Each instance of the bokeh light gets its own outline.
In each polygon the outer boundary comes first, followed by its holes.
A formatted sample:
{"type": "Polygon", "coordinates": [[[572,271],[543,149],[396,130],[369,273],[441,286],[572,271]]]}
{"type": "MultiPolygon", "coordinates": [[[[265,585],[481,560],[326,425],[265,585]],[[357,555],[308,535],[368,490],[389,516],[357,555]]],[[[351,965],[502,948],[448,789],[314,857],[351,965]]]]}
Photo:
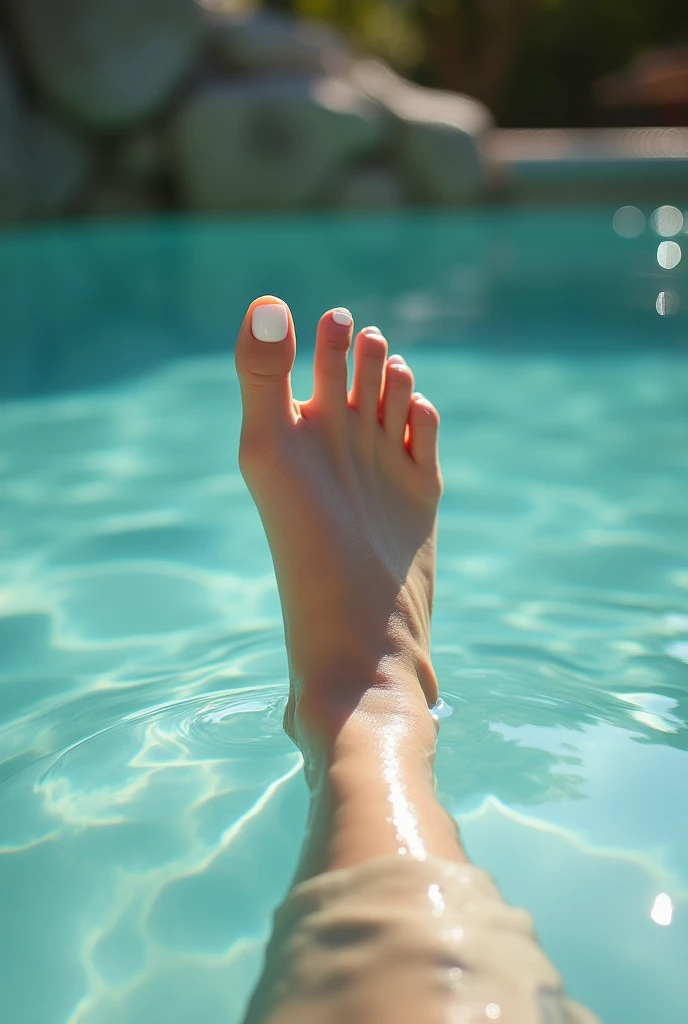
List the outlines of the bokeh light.
{"type": "Polygon", "coordinates": [[[624,206],[617,210],[613,219],[613,226],[615,231],[620,237],[627,238],[633,238],[639,236],[645,228],[646,219],[641,210],[633,206],[624,206]]]}
{"type": "Polygon", "coordinates": [[[668,316],[673,315],[678,312],[679,306],[679,297],[675,292],[669,291],[662,291],[657,295],[656,306],[657,313],[661,316],[668,316]]]}
{"type": "Polygon", "coordinates": [[[650,223],[653,230],[659,235],[665,238],[669,238],[680,233],[684,225],[684,215],[678,208],[668,205],[664,205],[655,210],[650,219],[650,223]]]}
{"type": "Polygon", "coordinates": [[[681,262],[682,256],[682,251],[680,245],[673,241],[664,241],[659,244],[657,252],[657,260],[659,264],[663,269],[668,270],[674,269],[681,262]]]}

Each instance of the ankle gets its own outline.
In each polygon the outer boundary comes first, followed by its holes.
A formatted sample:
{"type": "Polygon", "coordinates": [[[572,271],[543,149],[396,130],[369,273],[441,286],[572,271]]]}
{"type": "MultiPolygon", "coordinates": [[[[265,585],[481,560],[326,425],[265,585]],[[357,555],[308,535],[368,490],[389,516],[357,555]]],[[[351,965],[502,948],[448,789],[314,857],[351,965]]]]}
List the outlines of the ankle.
{"type": "Polygon", "coordinates": [[[307,780],[311,786],[332,768],[352,757],[360,759],[373,753],[379,762],[383,747],[388,753],[392,748],[412,767],[432,772],[438,731],[417,672],[407,666],[385,663],[371,675],[354,677],[357,681],[355,686],[351,684],[351,676],[339,672],[302,686],[294,686],[285,717],[285,730],[303,753],[307,780]],[[370,679],[368,685],[357,680],[370,679]]]}
{"type": "Polygon", "coordinates": [[[394,771],[414,779],[424,786],[434,789],[434,765],[437,737],[436,724],[426,710],[422,715],[406,710],[373,712],[368,711],[352,714],[342,726],[335,737],[321,738],[316,744],[311,734],[301,748],[304,755],[307,782],[314,798],[324,791],[350,794],[361,790],[385,789],[389,784],[390,765],[394,764],[394,771]]]}
{"type": "Polygon", "coordinates": [[[290,656],[291,674],[290,699],[286,724],[291,718],[299,719],[307,730],[336,732],[349,716],[356,713],[385,718],[397,711],[410,714],[421,710],[426,713],[438,700],[438,683],[427,648],[427,642],[409,636],[406,630],[399,630],[392,636],[386,636],[378,644],[340,650],[334,654],[330,651],[310,651],[308,657],[290,656]]]}

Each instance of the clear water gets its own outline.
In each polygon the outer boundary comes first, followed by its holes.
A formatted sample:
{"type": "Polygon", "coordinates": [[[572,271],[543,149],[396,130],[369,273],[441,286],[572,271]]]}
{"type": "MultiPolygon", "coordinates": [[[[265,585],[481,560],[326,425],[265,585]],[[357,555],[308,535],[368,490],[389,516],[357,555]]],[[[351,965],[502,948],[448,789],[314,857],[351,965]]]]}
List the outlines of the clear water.
{"type": "Polygon", "coordinates": [[[442,722],[438,767],[440,797],[459,820],[472,858],[493,872],[508,898],[529,908],[571,991],[610,1024],[677,1024],[688,1001],[688,316],[659,317],[654,300],[663,287],[684,298],[682,269],[660,271],[650,230],[632,242],[614,236],[611,211],[579,211],[355,222],[279,221],[65,229],[7,235],[1,239],[0,468],[0,1017],[9,1024],[236,1024],[256,975],[273,907],[284,894],[298,854],[307,804],[298,755],[279,729],[287,682],[279,608],[266,541],[235,464],[240,409],[229,349],[238,321],[251,297],[270,290],[291,301],[302,335],[294,390],[309,394],[312,327],[321,308],[350,304],[360,324],[376,322],[413,364],[419,386],[442,410],[445,489],[433,650],[444,699],[455,711],[442,722]]]}

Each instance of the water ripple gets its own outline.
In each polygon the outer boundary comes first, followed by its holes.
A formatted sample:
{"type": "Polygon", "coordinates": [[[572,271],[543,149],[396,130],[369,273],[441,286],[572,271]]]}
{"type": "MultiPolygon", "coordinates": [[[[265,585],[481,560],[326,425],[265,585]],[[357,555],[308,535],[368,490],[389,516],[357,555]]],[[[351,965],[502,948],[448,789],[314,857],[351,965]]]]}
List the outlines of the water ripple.
{"type": "MultiPolygon", "coordinates": [[[[0,882],[11,933],[11,958],[0,958],[0,989],[16,1024],[106,1024],[117,1017],[136,1024],[192,1004],[188,1019],[237,1020],[271,915],[294,869],[307,809],[298,754],[281,730],[288,676],[279,600],[263,529],[238,471],[239,399],[231,362],[225,356],[182,360],[116,389],[10,403],[0,411],[0,571],[0,882]],[[39,1002],[50,991],[52,1011],[39,1002]]],[[[510,855],[516,832],[501,823],[479,857],[510,893],[536,906],[544,870],[560,885],[561,870],[538,833],[574,838],[553,844],[567,865],[566,922],[547,904],[536,924],[580,987],[603,972],[611,992],[624,992],[638,955],[652,968],[640,973],[652,1008],[673,988],[682,944],[680,891],[688,861],[688,826],[680,809],[688,786],[688,362],[679,352],[555,354],[522,336],[520,354],[425,345],[413,351],[415,377],[442,411],[444,479],[433,653],[442,695],[437,791],[450,811],[463,818],[495,803],[520,820],[522,857],[510,855]],[[582,971],[570,937],[591,931],[573,912],[594,891],[594,929],[604,917],[609,940],[590,970],[582,971]],[[658,892],[672,893],[679,909],[659,945],[649,913],[658,892]],[[641,866],[631,888],[614,884],[627,852],[641,866]]],[[[357,314],[371,306],[396,318],[403,337],[418,341],[417,323],[454,338],[458,313],[452,282],[464,279],[474,250],[457,257],[449,230],[440,262],[413,300],[417,326],[402,319],[403,305],[358,289],[357,314]]],[[[371,253],[354,244],[331,272],[337,285],[371,253]]],[[[303,348],[293,376],[299,397],[310,389],[309,351],[303,348]]],[[[72,371],[87,350],[80,306],[72,371]]],[[[226,260],[212,260],[203,269],[226,287],[226,260]]],[[[479,267],[472,294],[494,306],[479,267]]],[[[226,350],[227,310],[217,317],[217,344],[226,350]]],[[[195,266],[192,256],[179,277],[182,297],[195,266]]],[[[57,245],[43,258],[58,273],[57,245]]],[[[270,249],[260,246],[260,274],[270,249]]]]}
{"type": "Polygon", "coordinates": [[[254,756],[258,753],[283,752],[286,746],[282,722],[287,701],[287,690],[285,686],[266,686],[241,694],[225,695],[207,703],[182,720],[177,727],[180,734],[188,743],[190,752],[197,756],[204,752],[206,757],[237,757],[248,747],[247,755],[254,756]]]}

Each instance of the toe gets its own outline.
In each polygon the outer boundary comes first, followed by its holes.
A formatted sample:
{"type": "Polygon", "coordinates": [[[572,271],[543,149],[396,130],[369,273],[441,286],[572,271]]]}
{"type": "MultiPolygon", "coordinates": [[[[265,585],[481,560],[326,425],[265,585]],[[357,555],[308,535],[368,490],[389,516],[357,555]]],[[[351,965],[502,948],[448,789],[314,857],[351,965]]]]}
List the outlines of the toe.
{"type": "Polygon", "coordinates": [[[413,373],[401,356],[393,356],[386,362],[384,392],[382,397],[381,418],[382,424],[386,434],[394,443],[403,446],[414,382],[413,373]]]}
{"type": "Polygon", "coordinates": [[[317,331],[314,366],[314,383],[313,404],[317,411],[327,417],[341,417],[346,410],[347,404],[348,371],[347,362],[348,351],[351,345],[353,318],[349,311],[341,307],[329,311],[320,320],[317,331]]]}
{"type": "Polygon", "coordinates": [[[378,425],[378,419],[383,376],[387,352],[387,343],[377,327],[368,327],[359,333],[356,339],[354,355],[354,371],[350,402],[351,407],[358,411],[363,425],[371,430],[378,425]]]}
{"type": "Polygon", "coordinates": [[[408,419],[409,431],[409,437],[408,450],[411,457],[423,470],[432,471],[438,469],[438,441],[440,418],[437,410],[420,392],[415,392],[412,396],[408,419]]]}
{"type": "Polygon", "coordinates": [[[235,360],[241,388],[243,409],[242,434],[257,437],[293,424],[296,416],[291,392],[290,373],[295,358],[296,342],[291,312],[286,304],[273,296],[263,296],[252,303],[243,322],[236,345],[235,360]]]}

